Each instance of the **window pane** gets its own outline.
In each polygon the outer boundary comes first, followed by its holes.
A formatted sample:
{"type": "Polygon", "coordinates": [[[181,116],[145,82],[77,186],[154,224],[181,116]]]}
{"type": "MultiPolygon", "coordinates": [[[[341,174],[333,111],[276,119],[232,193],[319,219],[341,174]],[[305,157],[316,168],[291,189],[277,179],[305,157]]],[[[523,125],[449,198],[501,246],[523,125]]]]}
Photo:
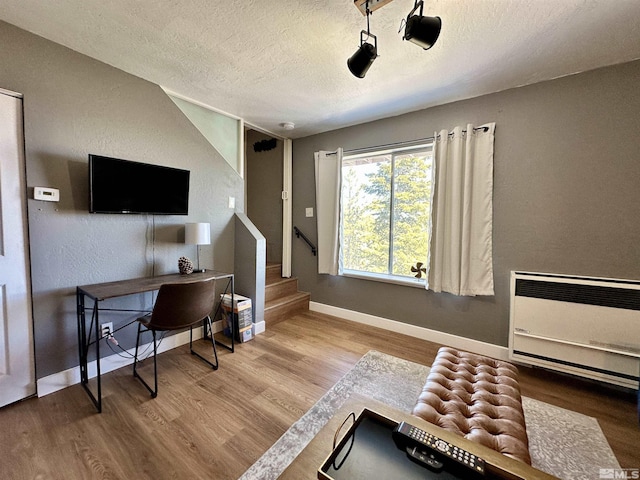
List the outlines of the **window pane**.
{"type": "Polygon", "coordinates": [[[426,266],[428,251],[428,230],[431,190],[431,173],[432,159],[431,152],[422,152],[409,153],[395,156],[393,231],[393,250],[392,275],[412,277],[417,273],[410,270],[419,262],[426,266]]]}
{"type": "MultiPolygon", "coordinates": [[[[351,156],[343,159],[342,197],[341,251],[344,273],[358,273],[386,279],[398,278],[413,281],[416,273],[426,266],[429,246],[428,240],[431,188],[432,145],[417,146],[400,146],[396,149],[351,156]]],[[[424,271],[419,278],[425,281],[424,271]]]]}
{"type": "Polygon", "coordinates": [[[381,155],[347,160],[343,162],[342,211],[342,257],[344,269],[376,273],[388,273],[389,265],[389,250],[391,174],[391,155],[381,155]]]}

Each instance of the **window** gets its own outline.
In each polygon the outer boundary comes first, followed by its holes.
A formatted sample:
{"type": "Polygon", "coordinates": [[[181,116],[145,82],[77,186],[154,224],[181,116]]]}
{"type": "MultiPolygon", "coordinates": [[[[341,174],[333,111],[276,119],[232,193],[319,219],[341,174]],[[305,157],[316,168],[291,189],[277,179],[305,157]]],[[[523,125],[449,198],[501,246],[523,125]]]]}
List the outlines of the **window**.
{"type": "Polygon", "coordinates": [[[382,280],[424,282],[429,248],[429,222],[432,180],[433,144],[422,144],[382,151],[372,151],[362,154],[344,156],[342,164],[342,185],[341,252],[343,273],[347,275],[361,275],[382,280]]]}

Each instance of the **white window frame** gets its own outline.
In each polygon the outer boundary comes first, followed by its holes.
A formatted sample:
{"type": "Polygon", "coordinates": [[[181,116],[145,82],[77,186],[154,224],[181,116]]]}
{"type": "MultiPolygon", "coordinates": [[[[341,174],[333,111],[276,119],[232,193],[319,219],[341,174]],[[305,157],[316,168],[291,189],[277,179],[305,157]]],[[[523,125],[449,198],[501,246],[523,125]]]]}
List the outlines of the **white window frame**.
{"type": "MultiPolygon", "coordinates": [[[[428,139],[415,142],[382,147],[374,147],[347,152],[343,156],[342,162],[362,158],[392,154],[392,158],[398,154],[429,149],[433,154],[434,143],[433,139],[428,139]]],[[[424,289],[427,281],[426,275],[421,278],[404,277],[398,275],[359,271],[343,268],[341,274],[342,276],[361,279],[401,285],[424,289]]],[[[393,214],[390,219],[389,265],[393,262],[393,239],[392,235],[393,223],[393,214]]],[[[388,200],[393,204],[394,186],[393,180],[395,169],[395,165],[393,165],[391,189],[391,198],[388,200]]],[[[341,233],[340,238],[340,247],[342,250],[343,244],[343,237],[341,233]]],[[[340,220],[340,229],[342,232],[342,214],[340,220]]]]}

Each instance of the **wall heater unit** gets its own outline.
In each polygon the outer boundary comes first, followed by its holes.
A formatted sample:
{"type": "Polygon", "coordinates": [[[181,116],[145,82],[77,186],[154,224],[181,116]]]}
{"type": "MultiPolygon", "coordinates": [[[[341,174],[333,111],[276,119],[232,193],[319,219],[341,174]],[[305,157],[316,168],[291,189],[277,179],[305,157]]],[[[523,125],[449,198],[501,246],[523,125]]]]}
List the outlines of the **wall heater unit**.
{"type": "Polygon", "coordinates": [[[511,292],[509,352],[511,361],[543,367],[637,389],[640,372],[640,282],[634,281],[525,272],[511,272],[511,292]]]}

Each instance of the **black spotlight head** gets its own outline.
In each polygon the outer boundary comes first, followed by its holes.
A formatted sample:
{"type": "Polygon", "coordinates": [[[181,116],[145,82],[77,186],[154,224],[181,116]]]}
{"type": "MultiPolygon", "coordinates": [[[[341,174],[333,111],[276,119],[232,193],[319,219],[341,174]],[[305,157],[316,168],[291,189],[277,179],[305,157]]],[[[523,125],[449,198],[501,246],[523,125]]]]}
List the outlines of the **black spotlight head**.
{"type": "Polygon", "coordinates": [[[353,75],[359,78],[364,78],[368,70],[377,56],[377,50],[375,46],[369,43],[362,43],[356,52],[346,61],[349,69],[353,75]]]}
{"type": "Polygon", "coordinates": [[[418,15],[414,15],[407,18],[404,36],[403,39],[414,43],[427,50],[433,46],[439,37],[442,23],[440,17],[430,17],[418,15]]]}

